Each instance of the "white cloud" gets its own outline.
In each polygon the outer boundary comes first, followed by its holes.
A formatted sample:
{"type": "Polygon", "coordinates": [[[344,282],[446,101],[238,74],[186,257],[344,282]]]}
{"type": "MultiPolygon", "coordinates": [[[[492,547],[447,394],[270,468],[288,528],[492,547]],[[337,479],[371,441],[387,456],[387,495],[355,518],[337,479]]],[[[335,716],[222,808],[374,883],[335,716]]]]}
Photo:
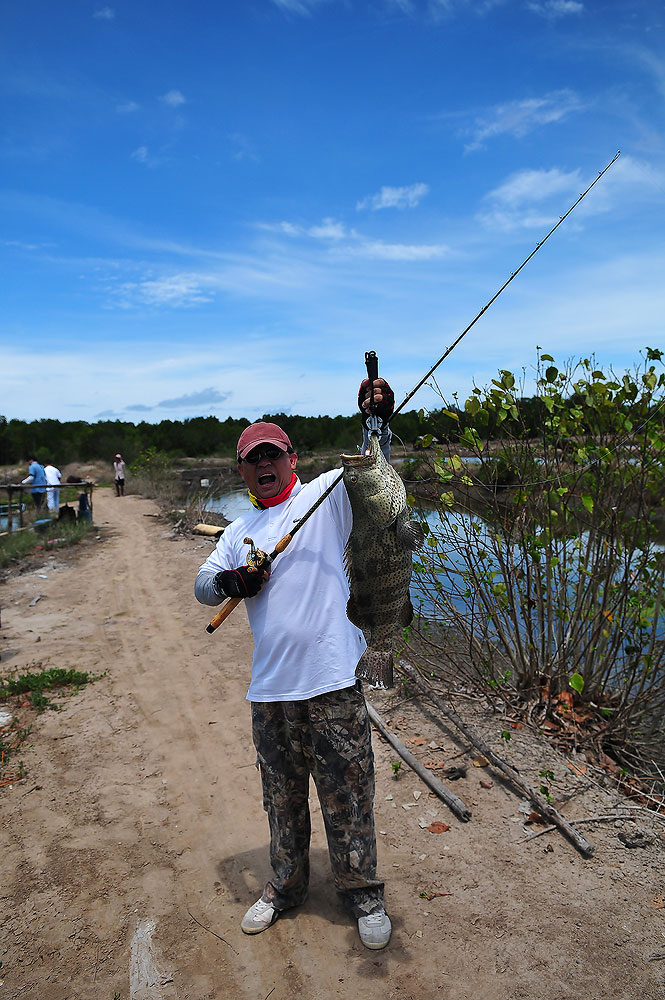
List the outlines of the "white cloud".
{"type": "Polygon", "coordinates": [[[270,231],[280,232],[290,237],[297,237],[303,235],[304,231],[303,228],[287,221],[284,221],[274,226],[269,224],[261,225],[260,228],[270,231]]]}
{"type": "Polygon", "coordinates": [[[488,227],[507,232],[519,229],[544,229],[552,225],[562,213],[562,205],[567,209],[574,196],[578,196],[585,185],[581,179],[579,170],[564,172],[556,168],[548,170],[535,170],[527,169],[514,173],[502,184],[488,193],[484,198],[488,208],[479,214],[479,220],[488,227]]]}
{"type": "Polygon", "coordinates": [[[623,153],[595,188],[590,198],[585,200],[580,207],[579,215],[583,217],[609,211],[617,214],[623,211],[634,213],[639,205],[649,204],[649,212],[659,211],[662,215],[662,207],[665,200],[665,172],[656,168],[647,162],[623,153]]]}
{"type": "Polygon", "coordinates": [[[507,0],[429,0],[428,5],[428,10],[431,16],[436,17],[447,16],[451,16],[462,10],[470,8],[473,14],[479,15],[483,15],[492,10],[496,7],[504,4],[507,0]]]}
{"type": "Polygon", "coordinates": [[[343,223],[338,222],[331,218],[325,218],[320,225],[311,226],[307,231],[307,235],[315,239],[334,240],[338,240],[343,239],[346,235],[346,230],[343,223]]]}
{"type": "Polygon", "coordinates": [[[483,148],[485,141],[501,135],[510,135],[518,139],[542,126],[560,122],[570,115],[583,109],[583,104],[575,93],[569,90],[559,90],[541,97],[518,100],[495,106],[483,115],[479,116],[473,128],[471,142],[465,147],[468,152],[483,148]]]}
{"type": "Polygon", "coordinates": [[[116,111],[121,114],[129,114],[134,113],[140,110],[140,105],[134,101],[130,100],[120,104],[116,106],[116,111]]]}
{"type": "Polygon", "coordinates": [[[308,15],[325,0],[273,0],[276,6],[289,13],[293,13],[301,15],[308,15]]]}
{"type": "Polygon", "coordinates": [[[381,241],[371,241],[367,240],[354,245],[349,245],[338,251],[346,256],[395,261],[423,261],[442,257],[449,253],[449,248],[443,245],[432,245],[424,244],[420,245],[394,244],[381,241]]]}
{"type": "Polygon", "coordinates": [[[56,247],[55,243],[44,242],[36,243],[30,243],[18,240],[0,240],[0,245],[8,247],[13,249],[17,249],[31,252],[34,251],[41,251],[49,248],[56,247]]]}
{"type": "Polygon", "coordinates": [[[584,4],[575,0],[542,0],[542,2],[535,1],[527,3],[527,8],[536,13],[548,19],[555,19],[570,15],[580,15],[584,10],[584,4]]]}
{"type": "Polygon", "coordinates": [[[163,161],[160,157],[156,156],[150,152],[149,148],[145,145],[141,145],[134,150],[129,156],[137,162],[143,164],[147,167],[154,168],[160,165],[163,161]]]}
{"type": "Polygon", "coordinates": [[[356,207],[358,211],[368,208],[375,211],[387,208],[396,208],[400,209],[416,207],[419,203],[429,192],[429,185],[420,182],[407,186],[395,187],[383,186],[378,193],[366,197],[357,203],[356,207]]]}
{"type": "Polygon", "coordinates": [[[318,224],[307,227],[286,221],[282,221],[276,224],[266,223],[258,224],[257,228],[266,231],[285,235],[291,238],[309,237],[313,239],[326,240],[340,240],[346,237],[354,238],[357,234],[352,230],[348,232],[344,224],[330,217],[326,217],[318,224]]]}
{"type": "Polygon", "coordinates": [[[488,193],[487,199],[514,209],[526,203],[541,202],[555,195],[562,193],[569,194],[580,189],[582,185],[579,169],[568,173],[553,168],[549,170],[536,170],[526,169],[513,174],[502,184],[488,193]]]}
{"type": "Polygon", "coordinates": [[[229,134],[228,138],[233,148],[232,157],[238,161],[248,160],[252,162],[258,162],[259,158],[254,148],[252,143],[245,134],[238,132],[229,134]]]}
{"type": "Polygon", "coordinates": [[[211,301],[214,296],[203,290],[204,277],[198,274],[181,273],[154,279],[147,278],[137,282],[125,282],[119,286],[116,293],[119,305],[126,307],[139,303],[160,307],[184,307],[211,301]]]}
{"type": "MultiPolygon", "coordinates": [[[[580,169],[566,172],[553,168],[548,170],[536,170],[526,169],[515,173],[485,196],[486,209],[479,214],[480,221],[487,226],[508,232],[520,229],[546,228],[556,222],[588,187],[594,177],[593,173],[585,177],[580,169]]],[[[578,222],[611,210],[616,213],[621,211],[634,212],[637,205],[647,201],[654,207],[654,197],[662,203],[665,199],[665,173],[650,164],[624,154],[612,166],[575,211],[575,218],[578,222]]]]}
{"type": "Polygon", "coordinates": [[[628,57],[636,62],[651,75],[661,96],[665,96],[665,66],[660,53],[653,52],[643,47],[630,46],[625,50],[628,57]]]}
{"type": "Polygon", "coordinates": [[[172,107],[178,107],[183,105],[186,103],[186,99],[182,93],[178,89],[173,89],[162,95],[160,99],[166,104],[172,107]]]}
{"type": "Polygon", "coordinates": [[[327,217],[321,224],[308,227],[300,226],[284,221],[275,225],[263,224],[259,227],[266,231],[284,235],[290,238],[308,238],[330,242],[334,245],[329,250],[336,257],[341,258],[350,257],[379,260],[408,261],[423,261],[447,255],[450,251],[447,246],[440,244],[414,244],[392,243],[367,238],[354,229],[349,229],[342,223],[327,217]]]}
{"type": "Polygon", "coordinates": [[[131,154],[131,158],[135,159],[138,162],[143,163],[147,163],[149,158],[148,148],[144,145],[137,147],[131,154]]]}
{"type": "Polygon", "coordinates": [[[94,10],[93,17],[97,19],[109,20],[113,20],[115,17],[115,10],[107,6],[94,10]]]}

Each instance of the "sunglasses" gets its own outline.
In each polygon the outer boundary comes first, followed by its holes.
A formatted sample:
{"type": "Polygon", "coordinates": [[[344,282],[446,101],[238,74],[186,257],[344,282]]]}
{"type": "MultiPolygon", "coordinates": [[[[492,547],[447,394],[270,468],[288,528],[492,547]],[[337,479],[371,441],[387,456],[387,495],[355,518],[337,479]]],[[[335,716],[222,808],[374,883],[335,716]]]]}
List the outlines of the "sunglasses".
{"type": "Polygon", "coordinates": [[[263,458],[273,462],[286,453],[275,445],[266,445],[266,446],[252,450],[242,461],[255,466],[263,458]]]}

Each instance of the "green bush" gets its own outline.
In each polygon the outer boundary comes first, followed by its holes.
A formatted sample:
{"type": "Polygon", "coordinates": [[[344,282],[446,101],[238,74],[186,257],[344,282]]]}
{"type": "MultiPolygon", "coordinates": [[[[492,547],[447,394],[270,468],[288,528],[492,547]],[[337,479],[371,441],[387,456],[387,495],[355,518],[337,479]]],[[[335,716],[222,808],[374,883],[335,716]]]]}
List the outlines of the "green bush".
{"type": "Polygon", "coordinates": [[[475,679],[508,696],[535,699],[551,714],[563,697],[573,697],[581,709],[601,713],[603,745],[630,742],[650,753],[665,743],[665,616],[664,612],[665,554],[652,499],[665,496],[664,374],[659,350],[646,349],[641,366],[620,375],[600,370],[589,358],[557,367],[550,355],[540,354],[537,375],[538,405],[530,410],[541,418],[535,438],[531,426],[520,427],[519,388],[512,373],[503,370],[488,389],[475,389],[464,408],[478,424],[496,424],[503,432],[499,456],[473,426],[460,432],[459,446],[476,457],[476,469],[464,464],[453,445],[438,446],[434,467],[441,491],[436,523],[416,567],[427,616],[453,626],[468,650],[475,679]]]}

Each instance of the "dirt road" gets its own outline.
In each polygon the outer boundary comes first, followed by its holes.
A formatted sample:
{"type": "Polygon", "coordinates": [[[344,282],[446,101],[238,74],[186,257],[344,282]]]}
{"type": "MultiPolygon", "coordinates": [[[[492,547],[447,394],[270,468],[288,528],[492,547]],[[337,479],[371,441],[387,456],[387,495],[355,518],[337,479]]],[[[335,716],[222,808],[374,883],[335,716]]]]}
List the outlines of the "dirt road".
{"type": "MultiPolygon", "coordinates": [[[[174,536],[149,500],[95,491],[95,519],[101,537],[76,554],[59,553],[2,585],[2,675],[38,663],[103,673],[104,677],[64,700],[62,711],[37,715],[22,756],[28,777],[0,791],[2,879],[1,1000],[222,1000],[285,1000],[289,998],[499,1000],[654,1000],[665,997],[665,948],[665,884],[662,827],[648,821],[595,824],[584,829],[598,849],[587,861],[555,832],[526,843],[519,797],[488,768],[473,767],[474,752],[437,726],[417,705],[385,694],[374,703],[412,750],[434,759],[467,763],[467,775],[453,786],[474,812],[470,823],[462,824],[403,765],[398,782],[391,777],[395,752],[375,737],[380,864],[394,927],[392,943],[384,953],[366,952],[331,886],[320,812],[313,798],[312,893],[303,908],[283,916],[268,932],[251,938],[240,933],[240,919],[267,877],[267,827],[249,732],[248,683],[252,639],[241,607],[214,637],[206,636],[207,611],[193,601],[193,578],[211,545],[201,538],[174,536]],[[617,836],[645,831],[648,846],[628,848],[617,836]],[[451,827],[439,834],[425,828],[437,819],[451,827]]],[[[510,745],[510,757],[536,785],[539,767],[552,767],[556,800],[568,817],[608,813],[618,799],[569,769],[565,760],[519,731],[510,745]]],[[[500,746],[500,721],[488,720],[485,734],[500,746]]]]}

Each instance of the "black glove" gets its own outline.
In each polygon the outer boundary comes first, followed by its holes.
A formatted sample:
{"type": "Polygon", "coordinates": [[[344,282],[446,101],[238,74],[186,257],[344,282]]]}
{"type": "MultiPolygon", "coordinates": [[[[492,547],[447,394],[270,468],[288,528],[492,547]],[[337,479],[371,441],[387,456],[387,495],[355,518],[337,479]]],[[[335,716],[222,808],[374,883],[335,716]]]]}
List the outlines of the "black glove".
{"type": "Polygon", "coordinates": [[[212,582],[218,597],[247,598],[257,595],[264,580],[263,572],[254,570],[245,565],[232,570],[219,571],[212,582]]]}
{"type": "Polygon", "coordinates": [[[380,387],[374,387],[374,391],[379,388],[383,397],[381,402],[375,405],[373,410],[362,406],[368,395],[370,386],[370,379],[364,379],[360,386],[358,396],[358,404],[362,417],[362,421],[366,426],[367,420],[372,413],[380,418],[384,422],[389,419],[393,412],[395,403],[393,391],[384,379],[380,387]]]}

